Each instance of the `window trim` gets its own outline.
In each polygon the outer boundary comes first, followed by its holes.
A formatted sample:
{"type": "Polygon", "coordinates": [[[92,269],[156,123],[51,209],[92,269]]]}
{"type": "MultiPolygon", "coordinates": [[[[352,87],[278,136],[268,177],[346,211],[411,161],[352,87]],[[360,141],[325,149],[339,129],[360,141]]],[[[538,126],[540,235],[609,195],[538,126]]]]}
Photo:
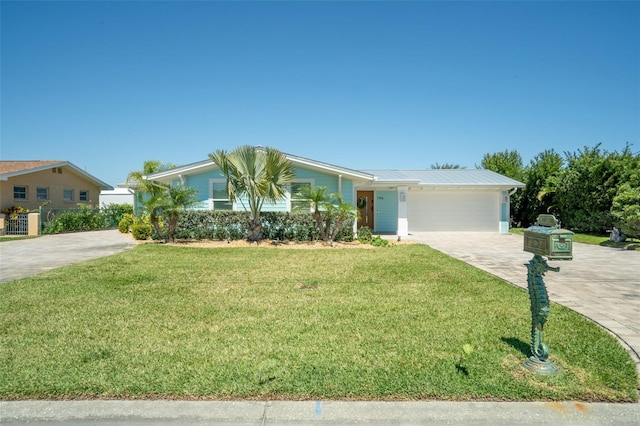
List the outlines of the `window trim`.
{"type": "Polygon", "coordinates": [[[73,189],[63,189],[63,202],[74,202],[75,195],[73,189]],[[66,195],[69,190],[71,196],[70,199],[67,199],[66,195]]]}
{"type": "MultiPolygon", "coordinates": [[[[294,204],[293,206],[294,201],[301,199],[293,197],[292,185],[297,184],[308,184],[312,187],[314,187],[315,183],[314,179],[297,179],[288,185],[287,206],[289,212],[292,212],[294,209],[294,204]]],[[[312,212],[311,207],[309,207],[309,211],[312,212]]]]}
{"type": "Polygon", "coordinates": [[[89,191],[87,190],[79,190],[79,199],[78,197],[79,202],[90,202],[89,191]],[[86,199],[83,200],[83,192],[85,195],[86,199]]]}
{"type": "MultiPolygon", "coordinates": [[[[224,199],[220,198],[213,198],[214,184],[222,184],[226,186],[227,180],[223,178],[221,179],[209,179],[209,194],[208,198],[209,202],[209,209],[215,211],[215,201],[225,201],[231,205],[231,211],[235,211],[236,207],[235,203],[230,202],[228,197],[224,199]]],[[[228,210],[219,210],[222,211],[230,211],[228,210]]]]}
{"type": "Polygon", "coordinates": [[[28,201],[29,199],[28,192],[29,194],[29,187],[26,185],[14,185],[13,188],[13,199],[16,200],[24,201],[28,201]],[[17,188],[22,188],[24,191],[24,198],[20,197],[16,197],[17,192],[16,191],[17,188]]]}
{"type": "Polygon", "coordinates": [[[36,190],[36,200],[39,201],[46,201],[50,200],[50,195],[49,197],[50,191],[48,187],[37,187],[36,190]],[[44,190],[46,193],[44,198],[40,196],[39,191],[42,191],[40,190],[44,190]]]}

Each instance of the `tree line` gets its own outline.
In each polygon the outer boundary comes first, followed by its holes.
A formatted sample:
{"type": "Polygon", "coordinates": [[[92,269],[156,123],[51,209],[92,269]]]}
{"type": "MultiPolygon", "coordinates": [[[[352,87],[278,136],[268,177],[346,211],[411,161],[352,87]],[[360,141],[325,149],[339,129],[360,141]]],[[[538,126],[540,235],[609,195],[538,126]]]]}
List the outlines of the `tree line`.
{"type": "Polygon", "coordinates": [[[484,155],[480,167],[488,169],[525,183],[526,187],[519,190],[512,196],[511,203],[512,220],[515,226],[526,227],[534,224],[538,215],[544,213],[554,214],[563,227],[578,232],[600,234],[608,233],[614,226],[619,228],[629,236],[640,237],[640,153],[633,153],[629,144],[620,152],[616,151],[610,152],[602,149],[600,144],[573,152],[565,152],[561,155],[552,149],[545,150],[534,157],[528,165],[524,165],[522,158],[516,150],[510,150],[484,155]]]}

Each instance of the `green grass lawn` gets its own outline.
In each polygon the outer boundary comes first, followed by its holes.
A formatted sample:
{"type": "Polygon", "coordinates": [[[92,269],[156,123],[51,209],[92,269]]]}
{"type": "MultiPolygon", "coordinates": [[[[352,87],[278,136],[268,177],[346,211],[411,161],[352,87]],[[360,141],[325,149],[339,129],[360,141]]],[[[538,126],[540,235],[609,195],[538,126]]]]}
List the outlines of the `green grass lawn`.
{"type": "Polygon", "coordinates": [[[40,236],[30,236],[24,235],[12,236],[8,236],[2,235],[4,236],[0,236],[0,243],[18,240],[30,239],[34,238],[38,238],[40,236]]]}
{"type": "MultiPolygon", "coordinates": [[[[619,248],[627,250],[640,250],[640,240],[634,238],[628,237],[626,241],[622,242],[615,242],[610,240],[610,236],[606,235],[598,235],[575,233],[572,241],[580,243],[610,247],[619,248]]],[[[508,231],[511,233],[523,235],[525,230],[524,228],[512,228],[508,231]]]]}
{"type": "Polygon", "coordinates": [[[31,278],[0,284],[0,399],[51,398],[307,399],[573,400],[592,401],[636,401],[638,380],[632,360],[623,348],[603,330],[573,311],[554,304],[544,334],[552,359],[563,371],[551,378],[530,373],[520,365],[528,355],[530,316],[527,292],[420,244],[363,250],[351,249],[194,248],[144,244],[121,254],[54,270],[31,278]],[[473,347],[472,354],[463,353],[465,343],[473,347]]]}

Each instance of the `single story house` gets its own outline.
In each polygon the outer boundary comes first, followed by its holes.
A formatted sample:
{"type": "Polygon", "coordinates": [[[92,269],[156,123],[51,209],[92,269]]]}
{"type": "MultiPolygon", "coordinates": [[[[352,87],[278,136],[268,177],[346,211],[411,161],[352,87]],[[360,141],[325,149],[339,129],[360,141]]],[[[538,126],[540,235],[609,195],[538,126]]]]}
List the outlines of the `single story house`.
{"type": "Polygon", "coordinates": [[[35,161],[0,161],[0,210],[15,206],[19,206],[34,211],[44,204],[51,208],[67,208],[76,207],[78,203],[98,204],[100,191],[114,188],[88,173],[68,161],[50,160],[52,161],[37,160],[35,161]]]}
{"type": "MultiPolygon", "coordinates": [[[[286,200],[272,205],[263,205],[263,211],[291,211],[300,201],[295,199],[295,195],[301,185],[326,186],[329,193],[339,193],[344,200],[358,207],[359,213],[358,227],[367,226],[375,233],[386,233],[404,236],[417,232],[508,232],[510,217],[510,196],[525,184],[491,171],[482,169],[370,170],[355,170],[288,154],[284,154],[296,169],[296,177],[289,190],[286,200]]],[[[198,190],[199,208],[215,210],[242,210],[241,203],[230,204],[225,191],[226,179],[212,160],[208,159],[146,176],[149,180],[172,184],[180,183],[198,190]]]]}

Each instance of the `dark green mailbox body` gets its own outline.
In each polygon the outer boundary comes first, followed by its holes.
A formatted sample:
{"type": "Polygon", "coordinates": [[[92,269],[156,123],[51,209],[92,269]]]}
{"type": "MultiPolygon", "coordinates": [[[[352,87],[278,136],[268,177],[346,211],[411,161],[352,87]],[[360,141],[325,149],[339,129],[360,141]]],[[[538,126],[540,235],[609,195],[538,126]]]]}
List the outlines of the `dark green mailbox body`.
{"type": "Polygon", "coordinates": [[[524,251],[548,257],[549,260],[573,260],[572,249],[573,232],[554,226],[543,226],[549,224],[558,223],[552,215],[540,215],[538,219],[537,224],[526,229],[524,235],[524,251]]]}

